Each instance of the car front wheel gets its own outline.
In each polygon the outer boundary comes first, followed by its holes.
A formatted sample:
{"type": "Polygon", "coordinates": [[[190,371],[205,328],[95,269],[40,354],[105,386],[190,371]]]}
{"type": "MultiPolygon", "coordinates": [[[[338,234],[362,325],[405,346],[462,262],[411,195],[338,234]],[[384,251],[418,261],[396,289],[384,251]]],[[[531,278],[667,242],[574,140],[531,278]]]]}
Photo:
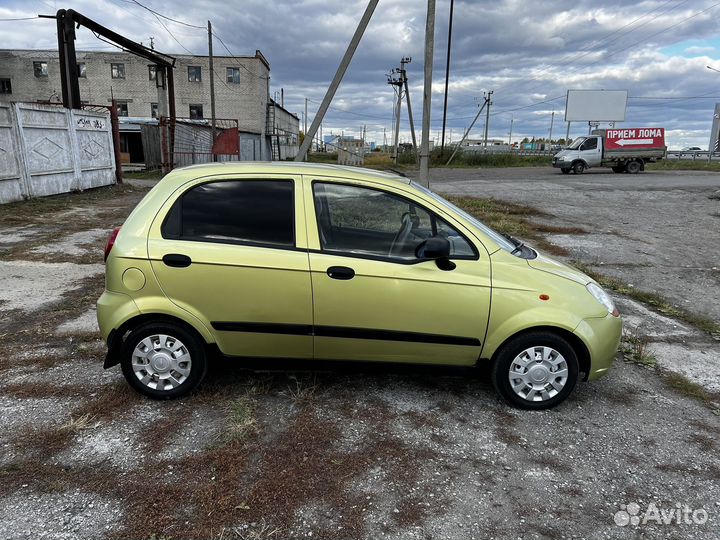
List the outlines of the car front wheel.
{"type": "Polygon", "coordinates": [[[179,397],[188,393],[200,384],[207,370],[207,362],[204,344],[200,338],[179,325],[165,322],[151,322],[142,325],[132,331],[124,342],[122,348],[121,368],[126,379],[133,388],[142,394],[155,399],[169,399],[179,397]]]}
{"type": "Polygon", "coordinates": [[[558,335],[548,332],[532,332],[517,337],[503,346],[496,356],[492,376],[495,389],[506,401],[520,408],[529,409],[545,409],[553,407],[566,399],[576,385],[579,372],[579,365],[576,353],[568,343],[558,335]]]}

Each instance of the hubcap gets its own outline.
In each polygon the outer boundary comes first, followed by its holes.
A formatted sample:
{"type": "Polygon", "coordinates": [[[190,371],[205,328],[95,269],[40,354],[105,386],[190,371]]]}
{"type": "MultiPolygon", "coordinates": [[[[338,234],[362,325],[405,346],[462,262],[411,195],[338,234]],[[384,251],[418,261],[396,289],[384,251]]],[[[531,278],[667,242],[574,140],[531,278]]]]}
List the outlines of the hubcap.
{"type": "Polygon", "coordinates": [[[568,369],[566,360],[559,352],[550,347],[544,346],[538,346],[526,349],[516,356],[511,364],[509,372],[509,382],[514,392],[524,400],[539,402],[548,400],[557,395],[564,387],[568,378],[568,369]]]}
{"type": "Polygon", "coordinates": [[[151,335],[140,341],[134,349],[132,357],[132,364],[133,370],[138,379],[147,387],[156,390],[165,391],[174,389],[184,383],[191,371],[191,356],[186,346],[178,339],[172,336],[164,335],[151,335]]]}

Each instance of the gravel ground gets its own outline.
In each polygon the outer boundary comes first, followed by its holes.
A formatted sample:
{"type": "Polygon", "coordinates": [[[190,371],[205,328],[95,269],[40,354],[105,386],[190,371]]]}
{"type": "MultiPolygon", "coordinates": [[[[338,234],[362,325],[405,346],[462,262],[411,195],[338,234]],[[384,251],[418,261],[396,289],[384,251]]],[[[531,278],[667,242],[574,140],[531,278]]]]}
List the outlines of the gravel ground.
{"type": "MultiPolygon", "coordinates": [[[[118,225],[143,193],[125,188],[69,197],[69,204],[50,204],[41,212],[46,224],[37,227],[35,215],[0,222],[0,280],[33,299],[31,307],[5,292],[0,308],[0,539],[187,538],[455,539],[488,538],[720,538],[720,465],[717,459],[720,420],[717,403],[673,388],[659,369],[621,360],[606,378],[579,386],[569,400],[551,411],[525,412],[511,409],[495,397],[486,370],[355,365],[278,365],[279,371],[249,370],[229,360],[214,363],[201,390],[184,400],[169,402],[146,401],[127,387],[118,369],[102,370],[103,346],[91,321],[93,304],[102,289],[102,231],[118,225]],[[37,251],[38,246],[70,242],[78,252],[37,251]],[[70,212],[82,220],[58,219],[70,212]],[[59,268],[68,279],[55,278],[59,268]]],[[[671,337],[676,357],[707,342],[706,356],[717,355],[717,345],[688,325],[657,314],[628,299],[618,300],[631,325],[642,325],[652,340],[671,337]]],[[[686,373],[701,380],[702,361],[686,361],[686,373]]],[[[658,367],[675,362],[661,350],[656,351],[658,367]]]]}

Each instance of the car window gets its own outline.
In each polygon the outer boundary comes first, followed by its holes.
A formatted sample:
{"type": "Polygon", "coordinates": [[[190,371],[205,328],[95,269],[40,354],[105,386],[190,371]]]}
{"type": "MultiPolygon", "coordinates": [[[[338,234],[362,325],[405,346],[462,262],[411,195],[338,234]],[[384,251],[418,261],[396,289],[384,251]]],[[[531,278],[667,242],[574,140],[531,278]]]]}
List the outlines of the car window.
{"type": "Polygon", "coordinates": [[[592,137],[585,140],[580,149],[583,150],[590,150],[597,149],[597,139],[596,137],[592,137]]]}
{"type": "Polygon", "coordinates": [[[376,189],[332,183],[315,182],[313,186],[315,205],[322,250],[361,255],[366,255],[402,261],[416,261],[415,251],[418,245],[431,236],[441,235],[449,238],[452,258],[476,258],[476,252],[470,243],[449,224],[424,208],[405,198],[376,189]]]}
{"type": "Polygon", "coordinates": [[[176,201],[161,227],[163,237],[185,240],[227,243],[250,243],[274,246],[292,247],[295,243],[293,182],[284,180],[242,180],[210,182],[198,185],[188,190],[176,201]]]}

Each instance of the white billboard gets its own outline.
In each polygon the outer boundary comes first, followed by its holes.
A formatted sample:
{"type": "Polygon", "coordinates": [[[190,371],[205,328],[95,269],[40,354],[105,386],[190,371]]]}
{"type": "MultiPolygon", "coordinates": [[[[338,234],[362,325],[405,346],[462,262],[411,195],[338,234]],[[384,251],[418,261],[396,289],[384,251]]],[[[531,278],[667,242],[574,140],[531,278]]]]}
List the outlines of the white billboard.
{"type": "Polygon", "coordinates": [[[628,90],[568,90],[566,102],[565,121],[602,122],[624,121],[626,116],[626,110],[628,95],[628,90]]]}

